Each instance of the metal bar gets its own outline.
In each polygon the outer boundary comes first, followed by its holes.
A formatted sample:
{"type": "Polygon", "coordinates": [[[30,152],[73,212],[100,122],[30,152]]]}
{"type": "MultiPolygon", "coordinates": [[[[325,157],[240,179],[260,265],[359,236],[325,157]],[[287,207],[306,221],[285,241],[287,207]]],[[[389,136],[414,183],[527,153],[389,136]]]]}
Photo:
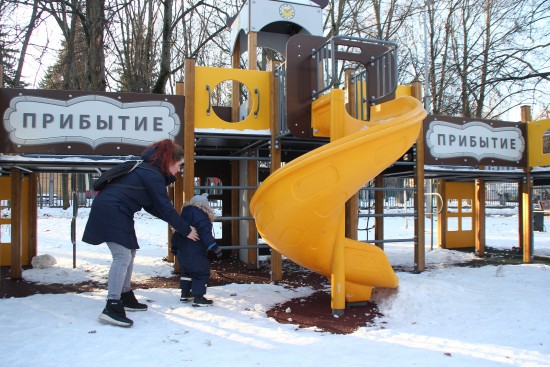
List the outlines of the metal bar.
{"type": "Polygon", "coordinates": [[[359,218],[370,217],[415,217],[417,216],[416,213],[403,213],[399,214],[388,213],[384,214],[359,214],[358,216],[359,218]]]}
{"type": "Polygon", "coordinates": [[[236,249],[246,249],[259,248],[257,249],[264,248],[270,248],[270,246],[268,245],[239,245],[231,246],[233,245],[230,245],[226,246],[218,246],[222,249],[228,249],[226,250],[236,249]]]}
{"type": "Polygon", "coordinates": [[[379,73],[380,71],[379,76],[378,81],[379,79],[379,88],[377,97],[385,96],[385,80],[386,82],[385,73],[385,68],[383,56],[378,60],[376,62],[378,65],[379,73]]]}
{"type": "Polygon", "coordinates": [[[23,167],[16,165],[13,167],[16,168],[22,171],[28,172],[29,173],[33,173],[33,171],[23,167]]]}
{"type": "Polygon", "coordinates": [[[416,188],[414,187],[405,187],[401,188],[399,187],[395,188],[379,187],[364,187],[359,190],[368,191],[416,191],[416,188]]]}
{"type": "Polygon", "coordinates": [[[278,135],[284,135],[289,132],[288,127],[286,123],[286,103],[282,103],[282,101],[286,101],[286,95],[285,97],[286,87],[285,83],[286,79],[286,64],[282,63],[276,71],[277,80],[278,84],[277,95],[278,101],[277,105],[278,111],[278,135]]]}
{"type": "Polygon", "coordinates": [[[270,157],[264,157],[244,156],[195,156],[194,159],[197,160],[232,160],[247,161],[251,160],[266,161],[270,161],[270,157]]]}
{"type": "Polygon", "coordinates": [[[415,240],[414,236],[413,238],[395,239],[374,240],[368,240],[362,241],[360,242],[375,243],[387,243],[410,242],[414,242],[415,240]]]}
{"type": "Polygon", "coordinates": [[[195,189],[205,189],[203,190],[209,189],[224,190],[224,189],[228,190],[237,189],[250,190],[254,190],[258,188],[258,186],[194,186],[195,189]]]}
{"type": "Polygon", "coordinates": [[[331,56],[332,70],[332,74],[330,79],[330,83],[331,87],[335,87],[337,83],[337,76],[336,78],[337,72],[337,66],[336,51],[337,45],[335,45],[335,39],[333,38],[330,43],[331,45],[330,49],[331,53],[330,58],[331,56]]]}
{"type": "Polygon", "coordinates": [[[219,217],[216,217],[215,222],[223,221],[238,220],[251,220],[255,219],[251,216],[223,216],[219,217]]]}

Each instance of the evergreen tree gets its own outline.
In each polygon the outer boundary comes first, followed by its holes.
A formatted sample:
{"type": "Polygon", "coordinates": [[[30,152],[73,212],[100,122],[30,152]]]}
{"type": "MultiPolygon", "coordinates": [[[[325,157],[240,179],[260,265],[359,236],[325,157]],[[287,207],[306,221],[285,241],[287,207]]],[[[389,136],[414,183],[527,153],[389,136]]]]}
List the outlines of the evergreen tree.
{"type": "Polygon", "coordinates": [[[72,52],[75,61],[67,63],[67,57],[68,51],[67,42],[63,40],[56,62],[48,68],[46,74],[38,85],[42,89],[57,89],[61,90],[66,89],[79,90],[83,90],[85,85],[86,49],[86,42],[82,27],[78,24],[76,27],[74,45],[72,52]]]}
{"type": "MultiPolygon", "coordinates": [[[[46,73],[38,86],[42,89],[58,89],[60,90],[67,89],[67,84],[71,90],[82,90],[85,83],[85,51],[75,52],[76,55],[75,62],[68,65],[65,63],[67,52],[66,42],[62,42],[62,48],[58,55],[57,60],[53,65],[49,66],[46,73]],[[67,68],[75,68],[75,75],[68,78],[72,79],[68,83],[65,79],[67,75],[71,75],[71,72],[67,73],[67,68]]],[[[79,49],[82,45],[80,43],[79,49]]]]}
{"type": "Polygon", "coordinates": [[[15,85],[15,78],[17,67],[17,57],[19,50],[15,47],[15,43],[12,41],[13,37],[5,30],[9,30],[8,26],[2,21],[7,15],[4,13],[5,7],[0,5],[0,63],[3,67],[3,87],[15,88],[16,87],[25,87],[27,83],[19,83],[19,85],[15,85]]]}
{"type": "MultiPolygon", "coordinates": [[[[0,62],[3,67],[3,77],[4,87],[14,88],[17,87],[24,87],[25,84],[17,86],[15,84],[16,62],[17,60],[15,56],[18,51],[2,40],[0,43],[0,62]]],[[[4,33],[0,31],[0,39],[4,40],[6,38],[4,33]]]]}

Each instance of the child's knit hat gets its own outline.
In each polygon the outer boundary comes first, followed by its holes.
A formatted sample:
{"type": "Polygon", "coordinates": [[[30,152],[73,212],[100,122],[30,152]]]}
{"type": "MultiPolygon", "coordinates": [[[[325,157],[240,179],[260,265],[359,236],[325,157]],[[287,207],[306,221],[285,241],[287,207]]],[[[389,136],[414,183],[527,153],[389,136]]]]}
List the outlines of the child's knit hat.
{"type": "Polygon", "coordinates": [[[203,206],[205,206],[209,208],[208,194],[207,193],[203,193],[203,194],[193,196],[190,201],[193,204],[199,204],[203,206]]]}

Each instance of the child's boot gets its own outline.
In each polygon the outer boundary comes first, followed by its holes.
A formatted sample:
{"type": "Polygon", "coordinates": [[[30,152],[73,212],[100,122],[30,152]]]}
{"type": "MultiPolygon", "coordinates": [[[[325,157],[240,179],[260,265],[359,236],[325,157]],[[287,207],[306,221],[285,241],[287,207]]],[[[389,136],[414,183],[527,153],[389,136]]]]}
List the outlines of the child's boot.
{"type": "Polygon", "coordinates": [[[192,301],[194,297],[192,295],[190,290],[183,290],[182,288],[181,292],[180,301],[183,302],[188,302],[192,301]]]}
{"type": "Polygon", "coordinates": [[[200,296],[195,296],[193,302],[193,307],[200,307],[211,306],[213,305],[213,301],[206,298],[202,295],[200,296]]]}

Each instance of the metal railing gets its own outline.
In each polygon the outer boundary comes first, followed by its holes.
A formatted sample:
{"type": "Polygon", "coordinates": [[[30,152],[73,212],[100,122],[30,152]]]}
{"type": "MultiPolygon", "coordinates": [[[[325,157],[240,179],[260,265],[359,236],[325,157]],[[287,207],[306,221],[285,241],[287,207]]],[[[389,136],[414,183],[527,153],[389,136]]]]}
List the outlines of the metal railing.
{"type": "Polygon", "coordinates": [[[346,58],[346,55],[357,53],[354,49],[366,44],[384,46],[387,50],[378,55],[372,55],[369,59],[367,65],[357,65],[358,71],[356,78],[364,78],[365,82],[371,72],[376,75],[371,77],[372,81],[376,86],[374,95],[366,96],[362,99],[371,103],[375,102],[393,92],[397,86],[396,72],[397,68],[397,44],[393,42],[354,37],[342,36],[335,36],[316,49],[312,50],[312,57],[315,61],[317,81],[317,88],[313,93],[312,98],[315,99],[324,92],[332,88],[338,87],[340,83],[338,72],[339,69],[338,60],[341,60],[344,64],[351,58],[346,58]]]}
{"type": "Polygon", "coordinates": [[[278,66],[274,72],[277,79],[278,88],[277,89],[277,104],[278,128],[276,134],[277,137],[282,136],[289,134],[289,130],[287,124],[287,105],[285,101],[287,100],[286,81],[286,63],[283,63],[278,66]]]}

